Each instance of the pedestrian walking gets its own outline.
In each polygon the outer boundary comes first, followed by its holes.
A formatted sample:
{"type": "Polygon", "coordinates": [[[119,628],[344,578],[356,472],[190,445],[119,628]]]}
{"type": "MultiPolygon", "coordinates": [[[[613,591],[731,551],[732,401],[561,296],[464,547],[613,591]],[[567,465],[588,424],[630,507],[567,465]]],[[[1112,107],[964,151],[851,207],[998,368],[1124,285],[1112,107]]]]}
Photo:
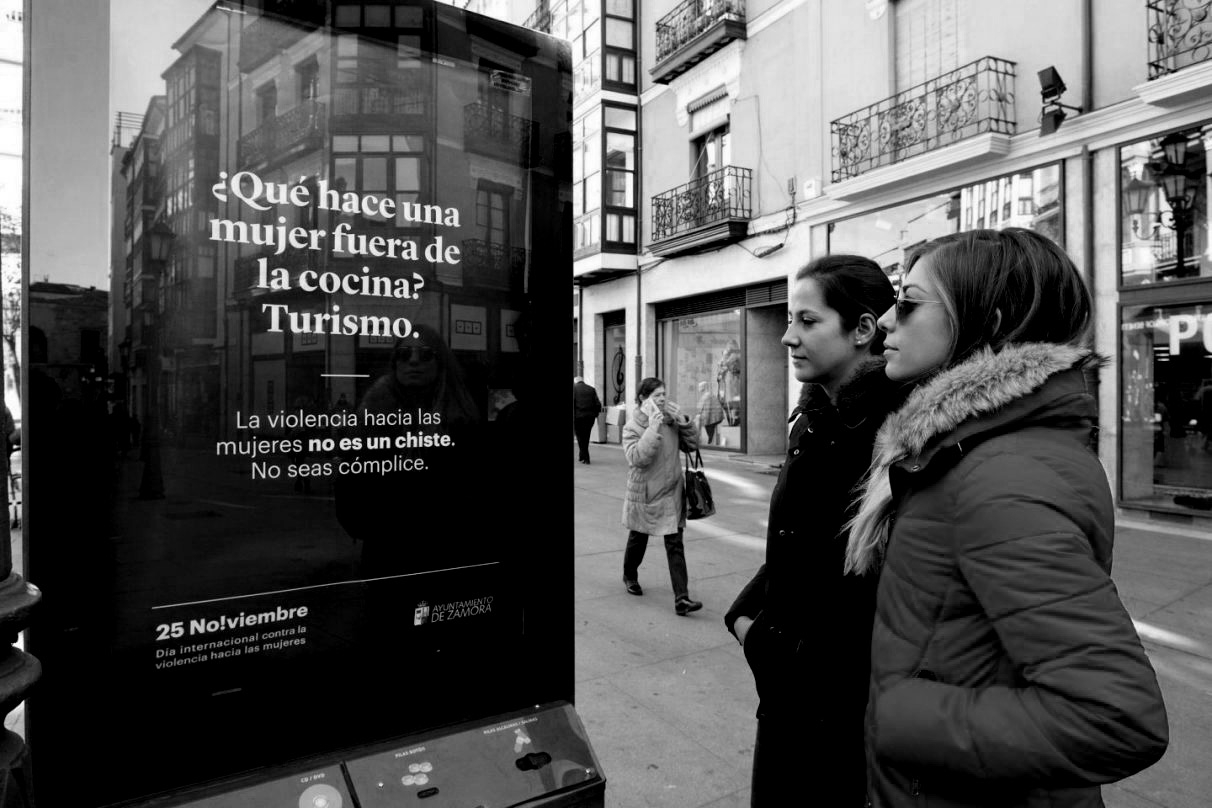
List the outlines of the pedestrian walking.
{"type": "Polygon", "coordinates": [[[764,562],[725,615],[726,625],[742,645],[759,694],[751,794],[753,808],[787,805],[787,795],[797,793],[813,775],[827,779],[838,806],[862,806],[866,790],[863,726],[869,675],[871,624],[875,600],[874,577],[843,574],[851,493],[869,466],[876,431],[899,400],[899,385],[884,374],[883,335],[875,322],[896,298],[891,282],[876,263],[860,256],[834,255],[817,259],[797,272],[789,300],[788,325],[782,337],[802,391],[792,414],[787,454],[771,497],[764,562]]]}
{"type": "Polygon", "coordinates": [[[639,406],[623,428],[622,443],[629,470],[623,509],[623,524],[629,531],[624,556],[623,578],[627,593],[643,595],[638,579],[638,570],[646,551],[649,535],[663,535],[677,614],[683,616],[702,608],[703,603],[690,599],[683,538],[683,531],[686,521],[684,495],[684,473],[679,451],[695,451],[698,447],[696,429],[690,418],[682,412],[676,403],[668,401],[665,385],[659,378],[647,377],[639,383],[637,401],[639,406]]]}
{"type": "Polygon", "coordinates": [[[1098,416],[1090,378],[1100,362],[1086,345],[1091,323],[1091,298],[1072,260],[1048,238],[1030,231],[1010,227],[942,236],[910,253],[897,304],[881,316],[889,378],[919,384],[901,409],[888,418],[876,437],[875,459],[848,542],[846,570],[879,576],[872,644],[872,675],[866,723],[870,806],[884,808],[912,805],[1083,808],[1103,805],[1098,786],[1133,774],[1159,760],[1168,743],[1167,717],[1156,677],[1110,576],[1115,515],[1106,475],[1092,447],[1098,416]]]}
{"type": "Polygon", "coordinates": [[[590,464],[590,458],[588,450],[589,439],[598,415],[602,410],[602,405],[595,389],[586,383],[581,376],[575,376],[574,381],[574,429],[578,446],[578,459],[581,463],[590,464]]]}

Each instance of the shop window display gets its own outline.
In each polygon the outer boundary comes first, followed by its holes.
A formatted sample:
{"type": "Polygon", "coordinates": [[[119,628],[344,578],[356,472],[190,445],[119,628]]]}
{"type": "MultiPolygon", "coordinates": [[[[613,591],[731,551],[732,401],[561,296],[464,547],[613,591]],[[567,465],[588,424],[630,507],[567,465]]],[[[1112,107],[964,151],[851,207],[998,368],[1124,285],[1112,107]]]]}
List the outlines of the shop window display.
{"type": "Polygon", "coordinates": [[[743,382],[744,376],[740,309],[661,321],[660,327],[662,372],[669,388],[670,399],[677,402],[685,413],[698,422],[700,445],[740,449],[745,413],[743,382]]]}
{"type": "Polygon", "coordinates": [[[1128,504],[1171,506],[1212,511],[1212,305],[1125,306],[1121,326],[1123,374],[1122,425],[1122,498],[1128,504]]]}

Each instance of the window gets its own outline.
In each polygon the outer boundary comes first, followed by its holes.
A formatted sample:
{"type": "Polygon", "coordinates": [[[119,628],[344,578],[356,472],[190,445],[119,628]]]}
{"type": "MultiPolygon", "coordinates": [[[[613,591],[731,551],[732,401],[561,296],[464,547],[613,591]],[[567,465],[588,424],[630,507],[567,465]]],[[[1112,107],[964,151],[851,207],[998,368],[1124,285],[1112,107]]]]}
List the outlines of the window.
{"type": "Polygon", "coordinates": [[[1212,305],[1125,305],[1120,326],[1122,367],[1121,495],[1125,503],[1206,509],[1212,502],[1212,305]]]}
{"type": "Polygon", "coordinates": [[[476,215],[476,224],[479,237],[487,243],[507,246],[509,242],[508,217],[510,192],[493,186],[482,185],[477,190],[476,215]]]}
{"type": "Polygon", "coordinates": [[[319,68],[317,60],[313,59],[295,68],[300,102],[315,101],[319,96],[319,68]]]}
{"type": "Polygon", "coordinates": [[[1212,124],[1149,139],[1121,148],[1120,196],[1121,200],[1121,284],[1126,287],[1212,277],[1212,263],[1207,257],[1209,246],[1209,220],[1206,178],[1209,169],[1205,137],[1212,136],[1212,124]]]}
{"type": "Polygon", "coordinates": [[[257,89],[256,94],[256,106],[257,114],[256,119],[259,124],[264,124],[276,118],[277,102],[277,89],[275,83],[271,82],[257,89]]]}
{"type": "Polygon", "coordinates": [[[574,123],[573,188],[574,251],[583,251],[598,247],[601,240],[601,204],[602,135],[598,110],[594,110],[574,123]]]}
{"type": "MultiPolygon", "coordinates": [[[[405,206],[419,201],[423,181],[422,172],[424,141],[421,136],[397,135],[334,136],[332,146],[334,155],[331,187],[381,197],[385,196],[394,199],[396,206],[395,227],[409,227],[411,220],[405,206]]],[[[385,224],[391,222],[389,218],[358,214],[361,222],[385,224]]]]}
{"type": "Polygon", "coordinates": [[[605,81],[610,84],[623,85],[615,88],[627,91],[634,91],[636,83],[635,33],[634,14],[632,0],[607,0],[605,6],[605,81]]]}
{"type": "Polygon", "coordinates": [[[421,39],[417,34],[399,35],[393,45],[346,34],[337,37],[337,86],[334,95],[335,113],[339,115],[419,115],[424,113],[426,95],[423,64],[420,59],[421,39]]]}
{"type": "Polygon", "coordinates": [[[629,252],[633,251],[636,240],[636,215],[637,205],[635,197],[636,171],[635,157],[637,114],[635,108],[609,104],[603,106],[604,138],[605,153],[604,158],[605,182],[605,241],[607,247],[620,247],[629,252]]]}
{"type": "Polygon", "coordinates": [[[959,210],[955,210],[955,191],[930,196],[904,204],[833,223],[829,231],[829,251],[836,254],[845,253],[868,255],[890,273],[899,272],[907,248],[927,240],[973,227],[1021,227],[1034,230],[1063,245],[1063,234],[1061,217],[1062,175],[1059,165],[1054,164],[1009,176],[1009,185],[1001,185],[1001,177],[958,188],[959,210]],[[988,205],[994,187],[1004,196],[1010,188],[1015,196],[1026,192],[1033,212],[1026,216],[994,217],[988,205]]]}
{"type": "Polygon", "coordinates": [[[693,175],[697,178],[703,177],[731,163],[729,126],[726,124],[694,140],[695,165],[693,175]]]}
{"type": "Polygon", "coordinates": [[[895,58],[896,88],[898,93],[959,67],[962,48],[963,29],[959,9],[959,0],[898,0],[895,4],[895,58]]]}

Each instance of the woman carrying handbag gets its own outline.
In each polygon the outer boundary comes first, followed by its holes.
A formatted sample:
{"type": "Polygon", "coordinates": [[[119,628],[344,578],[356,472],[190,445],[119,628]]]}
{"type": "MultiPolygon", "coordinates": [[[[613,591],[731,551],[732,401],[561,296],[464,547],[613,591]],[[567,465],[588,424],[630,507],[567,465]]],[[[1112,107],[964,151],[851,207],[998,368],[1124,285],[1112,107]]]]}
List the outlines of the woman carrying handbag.
{"type": "Polygon", "coordinates": [[[627,593],[643,595],[638,579],[638,568],[645,554],[649,535],[663,535],[677,614],[683,616],[702,608],[702,603],[690,598],[683,540],[686,512],[684,496],[684,473],[679,451],[697,451],[698,443],[696,425],[675,403],[668,401],[665,385],[659,378],[647,377],[640,382],[637,399],[639,405],[622,430],[622,443],[629,470],[623,509],[623,525],[629,530],[624,557],[623,578],[627,593]]]}

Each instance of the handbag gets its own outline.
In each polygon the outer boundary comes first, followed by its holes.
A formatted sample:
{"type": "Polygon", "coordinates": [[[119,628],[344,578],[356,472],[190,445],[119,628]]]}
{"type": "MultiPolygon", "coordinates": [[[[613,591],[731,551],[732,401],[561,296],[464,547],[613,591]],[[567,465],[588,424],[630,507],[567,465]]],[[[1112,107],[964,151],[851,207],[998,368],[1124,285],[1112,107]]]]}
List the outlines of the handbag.
{"type": "Polygon", "coordinates": [[[704,466],[700,451],[696,449],[694,453],[694,465],[691,464],[691,456],[689,452],[684,452],[685,458],[685,475],[684,496],[686,508],[686,518],[690,520],[703,518],[714,515],[716,511],[712,494],[709,483],[704,471],[704,466]]]}

